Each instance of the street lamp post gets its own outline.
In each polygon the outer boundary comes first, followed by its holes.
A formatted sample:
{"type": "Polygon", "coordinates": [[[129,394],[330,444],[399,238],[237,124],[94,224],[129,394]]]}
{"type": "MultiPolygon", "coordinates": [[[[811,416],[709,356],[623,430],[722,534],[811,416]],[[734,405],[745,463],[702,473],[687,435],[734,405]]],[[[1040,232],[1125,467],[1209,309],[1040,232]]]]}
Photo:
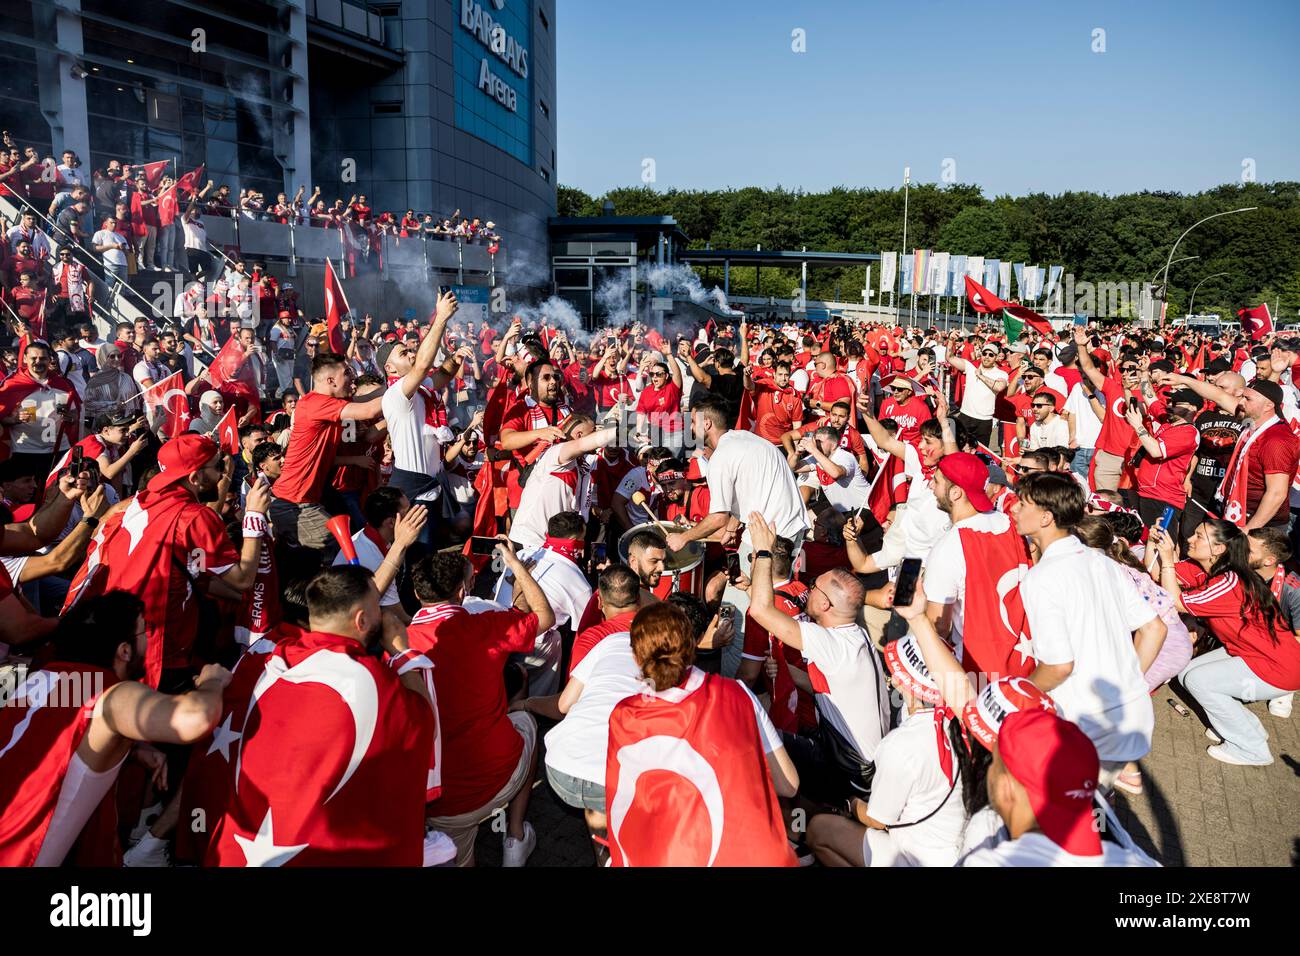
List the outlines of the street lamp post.
{"type": "MultiPolygon", "coordinates": [[[[1167,302],[1167,266],[1165,270],[1166,274],[1165,281],[1160,284],[1160,301],[1167,302]]],[[[1198,256],[1185,256],[1175,260],[1171,264],[1176,264],[1186,261],[1200,258],[1198,256]]],[[[1153,275],[1148,285],[1154,284],[1157,276],[1161,275],[1161,270],[1157,270],[1157,273],[1153,275]]],[[[1153,309],[1156,297],[1153,291],[1150,298],[1153,309]]],[[[1155,321],[1154,314],[1151,320],[1155,321]]]]}
{"type": "Polygon", "coordinates": [[[1163,282],[1165,301],[1167,301],[1168,281],[1168,270],[1173,261],[1174,254],[1181,241],[1192,231],[1200,225],[1212,219],[1228,215],[1250,211],[1254,211],[1259,207],[1245,207],[1237,209],[1216,213],[1199,220],[1186,230],[1172,246],[1163,273],[1163,282]]]}
{"type": "Polygon", "coordinates": [[[1193,313],[1192,309],[1196,292],[1198,291],[1201,284],[1213,278],[1229,275],[1230,273],[1225,271],[1213,274],[1205,277],[1196,284],[1191,295],[1187,312],[1189,318],[1193,313]]]}
{"type": "MultiPolygon", "coordinates": [[[[908,200],[910,188],[910,166],[904,166],[905,201],[903,231],[903,248],[900,256],[906,256],[908,215],[908,200]]],[[[916,278],[914,273],[913,280],[913,290],[911,302],[911,316],[914,316],[916,296],[915,297],[916,278]]],[[[899,266],[899,275],[901,278],[901,260],[899,266]]],[[[909,326],[913,319],[909,318],[909,326]]]]}

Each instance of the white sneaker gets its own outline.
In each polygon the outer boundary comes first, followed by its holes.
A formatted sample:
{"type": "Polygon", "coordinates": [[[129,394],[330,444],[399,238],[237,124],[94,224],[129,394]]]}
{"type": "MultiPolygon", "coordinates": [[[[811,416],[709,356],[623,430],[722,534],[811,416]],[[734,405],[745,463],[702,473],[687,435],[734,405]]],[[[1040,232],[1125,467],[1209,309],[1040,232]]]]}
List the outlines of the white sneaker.
{"type": "Polygon", "coordinates": [[[524,822],[524,836],[519,840],[506,835],[503,842],[502,867],[507,868],[516,868],[523,867],[536,846],[536,834],[531,824],[524,822]]]}
{"type": "Polygon", "coordinates": [[[1270,714],[1276,717],[1284,719],[1290,718],[1292,713],[1294,694],[1287,694],[1273,699],[1268,702],[1268,709],[1270,714]]]}
{"type": "Polygon", "coordinates": [[[1223,740],[1219,734],[1210,727],[1205,727],[1205,736],[1216,744],[1222,744],[1223,740]]]}
{"type": "Polygon", "coordinates": [[[1207,754],[1213,758],[1227,764],[1242,766],[1269,766],[1274,762],[1271,754],[1268,760],[1264,761],[1248,761],[1240,759],[1227,753],[1221,746],[1214,745],[1207,748],[1207,754]]]}
{"type": "Polygon", "coordinates": [[[423,848],[423,867],[430,867],[439,866],[452,861],[456,858],[457,852],[454,842],[443,832],[431,829],[426,832],[423,848]]]}
{"type": "Polygon", "coordinates": [[[152,826],[160,816],[163,810],[163,806],[160,802],[143,809],[136,824],[132,829],[127,839],[128,845],[133,846],[146,836],[152,826]]]}
{"type": "Polygon", "coordinates": [[[170,867],[171,863],[168,851],[168,842],[147,832],[139,842],[124,854],[123,865],[127,867],[170,867]]]}

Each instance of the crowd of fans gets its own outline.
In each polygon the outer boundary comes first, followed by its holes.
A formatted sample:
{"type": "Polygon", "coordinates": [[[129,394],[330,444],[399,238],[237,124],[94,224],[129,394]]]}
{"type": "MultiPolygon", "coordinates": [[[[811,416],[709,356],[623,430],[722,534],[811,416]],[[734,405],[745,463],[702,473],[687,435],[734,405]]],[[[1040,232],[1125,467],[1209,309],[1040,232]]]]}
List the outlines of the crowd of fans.
{"type": "Polygon", "coordinates": [[[136,270],[175,272],[206,280],[212,277],[216,265],[202,216],[222,216],[338,230],[344,241],[345,260],[350,271],[382,268],[383,237],[449,240],[486,245],[495,254],[501,241],[494,222],[462,216],[459,209],[447,218],[408,209],[403,213],[374,210],[363,193],[326,204],[317,186],[309,197],[301,185],[292,197],[280,192],[272,203],[253,188],[243,188],[234,196],[230,186],[202,179],[203,168],[184,174],[168,174],[169,161],[132,166],[114,160],[88,173],[74,150],[64,150],[59,163],[30,146],[20,147],[5,130],[0,135],[0,196],[18,204],[21,214],[0,240],[0,267],[4,296],[9,305],[31,310],[43,290],[56,291],[62,300],[83,294],[87,312],[94,301],[105,302],[134,266],[136,270]],[[88,266],[105,281],[101,283],[77,267],[88,266]],[[75,275],[65,275],[65,264],[75,275]]]}
{"type": "MultiPolygon", "coordinates": [[[[593,863],[619,865],[1155,865],[1110,811],[1114,789],[1138,795],[1154,725],[1153,696],[1170,682],[1206,725],[1208,759],[1249,767],[1272,763],[1267,723],[1246,704],[1267,700],[1270,719],[1286,719],[1300,681],[1300,579],[1293,574],[1300,453],[1296,339],[1218,340],[1183,331],[1084,328],[1010,341],[995,327],[945,331],[872,323],[649,329],[636,324],[583,336],[514,319],[502,328],[461,321],[449,291],[426,322],[361,317],[334,330],[303,320],[293,294],[255,265],[231,264],[216,286],[191,285],[167,321],[121,323],[110,342],[68,307],[38,334],[19,311],[0,393],[2,508],[0,774],[0,864],[472,865],[481,823],[499,819],[504,866],[523,866],[538,841],[528,813],[539,780],[587,822],[593,863]]],[[[14,258],[19,291],[40,271],[14,258]]]]}

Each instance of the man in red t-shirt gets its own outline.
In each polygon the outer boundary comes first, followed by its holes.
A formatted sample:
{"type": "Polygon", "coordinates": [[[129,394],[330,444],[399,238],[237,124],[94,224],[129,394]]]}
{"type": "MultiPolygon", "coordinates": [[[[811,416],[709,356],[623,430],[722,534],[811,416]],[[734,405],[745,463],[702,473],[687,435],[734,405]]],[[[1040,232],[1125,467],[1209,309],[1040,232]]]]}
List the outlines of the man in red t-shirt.
{"type": "Polygon", "coordinates": [[[803,403],[800,394],[790,385],[791,367],[789,361],[778,361],[770,371],[763,369],[745,369],[745,387],[751,390],[755,397],[755,434],[776,445],[782,444],[782,436],[801,425],[803,414],[803,403]]]}
{"type": "Polygon", "coordinates": [[[853,379],[838,371],[838,358],[832,351],[821,351],[814,360],[815,374],[811,377],[808,395],[808,404],[811,410],[826,412],[838,401],[847,401],[851,405],[856,399],[856,392],[853,379]]]}
{"type": "Polygon", "coordinates": [[[300,399],[296,407],[283,469],[273,488],[274,497],[269,516],[278,540],[290,546],[326,550],[333,539],[325,525],[331,515],[320,505],[323,491],[332,471],[340,441],[355,441],[364,423],[380,417],[383,388],[363,402],[350,401],[355,390],[354,377],[350,363],[341,355],[331,352],[318,353],[312,363],[312,390],[300,399]]]}
{"type": "Polygon", "coordinates": [[[1196,393],[1189,390],[1181,390],[1171,394],[1166,404],[1166,415],[1163,421],[1151,419],[1131,407],[1127,409],[1126,416],[1138,439],[1142,450],[1136,471],[1139,512],[1145,525],[1151,526],[1159,519],[1166,507],[1175,508],[1175,514],[1166,529],[1175,540],[1180,540],[1181,519],[1187,496],[1186,488],[1200,439],[1200,432],[1193,423],[1201,408],[1201,402],[1196,393]]]}
{"type": "Polygon", "coordinates": [[[1119,374],[1102,375],[1089,350],[1090,344],[1084,329],[1075,327],[1075,339],[1078,352],[1079,367],[1093,387],[1102,391],[1105,405],[1105,416],[1095,445],[1096,451],[1092,461],[1091,482],[1094,490],[1118,490],[1123,471],[1137,445],[1137,437],[1126,416],[1131,398],[1141,399],[1138,360],[1130,355],[1121,356],[1119,363],[1119,374]]]}
{"type": "Polygon", "coordinates": [[[892,390],[892,394],[883,400],[877,416],[878,420],[892,419],[898,426],[898,439],[919,448],[920,440],[920,427],[924,422],[933,418],[933,413],[925,400],[916,394],[912,381],[904,376],[896,376],[891,380],[887,380],[883,384],[892,390]]]}
{"type": "Polygon", "coordinates": [[[530,713],[509,712],[502,673],[511,654],[532,650],[537,638],[554,626],[554,613],[544,593],[508,545],[498,545],[495,555],[514,576],[515,609],[471,615],[461,603],[473,587],[473,567],[460,552],[436,552],[423,558],[413,570],[414,591],[422,605],[407,630],[411,649],[425,654],[434,664],[434,680],[442,742],[442,791],[427,807],[430,825],[450,837],[457,847],[457,866],[472,866],[478,825],[496,809],[506,807],[503,867],[522,867],[537,842],[532,827],[525,820],[537,758],[537,725],[530,713]]]}

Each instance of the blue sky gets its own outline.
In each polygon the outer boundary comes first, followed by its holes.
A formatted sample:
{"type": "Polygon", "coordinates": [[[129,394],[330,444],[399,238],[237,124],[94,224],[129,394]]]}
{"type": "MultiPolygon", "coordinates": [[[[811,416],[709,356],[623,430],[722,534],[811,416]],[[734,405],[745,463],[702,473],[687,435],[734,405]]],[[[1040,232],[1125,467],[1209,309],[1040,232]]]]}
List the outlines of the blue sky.
{"type": "Polygon", "coordinates": [[[911,3],[769,0],[557,0],[558,182],[598,194],[614,186],[640,185],[644,158],[655,160],[656,189],[783,185],[817,191],[837,185],[883,187],[900,184],[905,163],[915,182],[940,182],[944,161],[951,159],[958,182],[979,184],[987,195],[1085,189],[1113,194],[1144,189],[1192,192],[1241,179],[1243,159],[1254,159],[1257,181],[1300,180],[1300,4],[1297,0],[1069,2],[1062,0],[915,0],[911,3]],[[806,53],[792,52],[792,30],[805,30],[806,53]],[[1105,53],[1093,53],[1093,30],[1104,29],[1105,53]]]}

